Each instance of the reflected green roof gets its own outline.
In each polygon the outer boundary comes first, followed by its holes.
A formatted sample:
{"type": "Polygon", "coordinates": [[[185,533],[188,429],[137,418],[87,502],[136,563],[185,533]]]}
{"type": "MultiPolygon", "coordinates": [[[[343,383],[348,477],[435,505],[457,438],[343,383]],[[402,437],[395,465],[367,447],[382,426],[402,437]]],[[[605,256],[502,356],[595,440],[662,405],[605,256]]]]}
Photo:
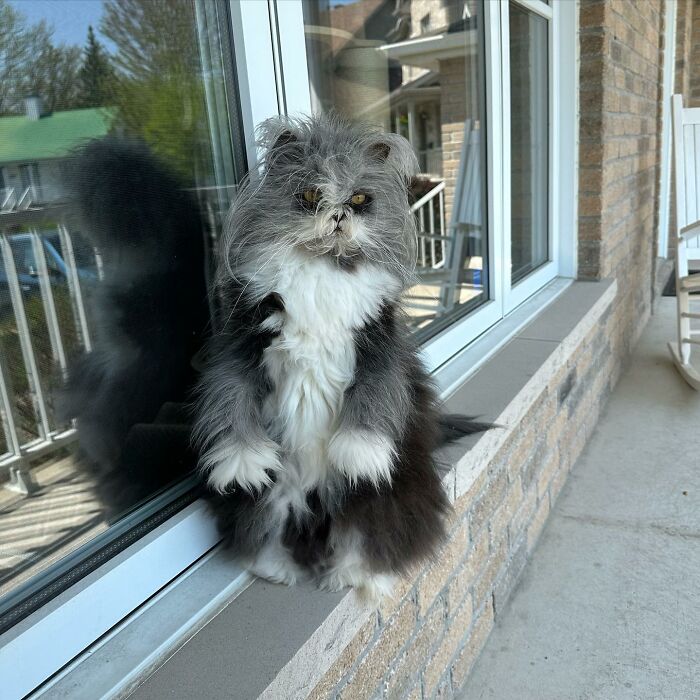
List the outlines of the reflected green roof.
{"type": "Polygon", "coordinates": [[[107,135],[113,114],[111,110],[100,108],[91,108],[56,112],[42,117],[38,120],[31,120],[24,115],[0,117],[0,163],[32,161],[62,157],[83,141],[107,135]]]}

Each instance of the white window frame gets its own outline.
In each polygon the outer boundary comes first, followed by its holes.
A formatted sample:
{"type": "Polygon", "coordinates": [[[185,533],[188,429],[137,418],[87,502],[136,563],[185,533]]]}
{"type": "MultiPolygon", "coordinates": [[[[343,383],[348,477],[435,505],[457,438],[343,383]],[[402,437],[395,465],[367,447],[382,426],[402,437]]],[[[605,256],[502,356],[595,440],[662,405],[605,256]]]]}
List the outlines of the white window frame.
{"type": "MultiPolygon", "coordinates": [[[[467,346],[493,327],[494,347],[505,343],[509,315],[521,325],[525,322],[524,310],[533,315],[538,302],[521,303],[551,279],[575,275],[576,176],[577,168],[577,28],[578,2],[555,0],[552,8],[537,0],[514,0],[539,14],[550,12],[554,23],[550,22],[550,113],[553,132],[550,136],[550,187],[557,188],[550,196],[550,229],[561,233],[550,253],[553,260],[506,294],[505,265],[494,263],[505,258],[504,230],[510,218],[503,199],[509,200],[509,177],[504,177],[509,123],[504,115],[506,77],[503,73],[504,38],[502,17],[507,11],[507,1],[484,2],[486,69],[488,223],[489,227],[489,300],[423,345],[423,352],[429,367],[434,370],[455,355],[469,355],[467,346]]],[[[20,697],[33,690],[213,548],[221,540],[205,503],[201,500],[191,504],[0,636],[0,674],[7,697],[20,697]]],[[[248,162],[252,169],[259,161],[254,126],[269,116],[309,112],[311,102],[305,49],[302,0],[229,0],[239,93],[248,162]]],[[[457,382],[454,365],[450,365],[453,383],[457,382]]],[[[560,282],[553,295],[566,287],[560,282]]]]}
{"type": "MultiPolygon", "coordinates": [[[[575,215],[574,193],[576,150],[571,141],[575,119],[576,76],[572,75],[576,62],[576,14],[579,3],[555,1],[551,6],[540,0],[513,0],[513,2],[547,20],[549,41],[548,64],[549,159],[548,178],[548,260],[513,286],[510,280],[510,88],[508,29],[508,0],[484,2],[486,86],[487,192],[489,270],[489,299],[422,344],[423,358],[429,370],[435,370],[558,276],[574,277],[574,227],[572,219],[564,225],[560,213],[564,202],[575,215]],[[561,134],[564,121],[568,121],[567,157],[562,159],[561,134]],[[568,91],[561,75],[567,75],[568,91]],[[570,98],[568,104],[563,104],[562,97],[570,98]],[[569,40],[568,44],[563,41],[564,31],[569,40]]],[[[301,0],[286,0],[272,4],[285,7],[287,14],[284,24],[278,24],[278,49],[280,62],[283,67],[284,91],[287,101],[286,114],[309,113],[313,109],[307,80],[300,80],[308,71],[303,35],[303,16],[301,0]],[[294,77],[296,88],[288,83],[290,75],[294,77]],[[294,105],[290,104],[290,97],[295,97],[294,105]]]]}

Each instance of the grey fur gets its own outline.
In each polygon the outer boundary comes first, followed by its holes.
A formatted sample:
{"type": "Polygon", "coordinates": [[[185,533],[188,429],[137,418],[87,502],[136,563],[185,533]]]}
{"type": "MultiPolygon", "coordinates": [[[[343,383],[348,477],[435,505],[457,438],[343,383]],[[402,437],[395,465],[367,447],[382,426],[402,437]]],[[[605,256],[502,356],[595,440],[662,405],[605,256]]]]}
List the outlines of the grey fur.
{"type": "MultiPolygon", "coordinates": [[[[227,438],[251,446],[270,438],[263,416],[263,404],[272,387],[262,357],[280,330],[263,322],[285,306],[276,290],[256,283],[267,265],[294,250],[338,265],[338,275],[354,275],[371,263],[390,273],[396,283],[392,292],[388,288],[381,307],[354,334],[354,374],[342,397],[337,433],[359,429],[386,436],[395,448],[390,483],[348,479],[331,468],[327,480],[305,494],[306,504],[280,524],[272,515],[266,488],[247,492],[237,488],[226,494],[212,494],[211,502],[226,540],[247,558],[276,538],[295,561],[322,582],[342,554],[340,542],[352,542],[362,551],[367,570],[374,574],[405,572],[413,563],[432,554],[443,534],[443,518],[449,507],[432,453],[444,437],[435,390],[423,368],[399,307],[399,295],[414,278],[417,224],[408,204],[408,182],[417,169],[416,157],[405,138],[335,117],[322,116],[301,120],[278,118],[262,124],[260,141],[266,150],[264,168],[251,174],[228,218],[218,276],[218,290],[224,300],[222,329],[211,341],[208,362],[200,385],[196,438],[205,455],[227,438]],[[343,217],[361,216],[363,239],[345,235],[350,229],[341,228],[343,217]],[[299,197],[306,189],[321,192],[318,208],[311,211],[299,197]],[[369,194],[369,204],[361,210],[348,204],[355,192],[369,194]],[[330,219],[338,222],[337,236],[325,233],[330,219]]],[[[487,427],[465,422],[453,428],[452,437],[487,427]]]]}
{"type": "Polygon", "coordinates": [[[402,136],[384,133],[372,126],[348,122],[332,115],[304,119],[276,118],[265,121],[259,128],[259,143],[266,151],[263,173],[254,170],[240,193],[228,219],[222,250],[226,264],[220,268],[224,276],[223,282],[245,263],[262,263],[285,252],[290,246],[298,243],[297,232],[308,217],[307,213],[293,206],[295,196],[307,188],[318,188],[324,195],[318,211],[340,207],[357,188],[372,193],[377,205],[365,223],[371,231],[371,243],[361,250],[354,248],[339,251],[330,241],[326,244],[318,241],[310,248],[313,254],[325,253],[347,258],[366,257],[387,266],[406,284],[413,280],[416,251],[416,222],[407,205],[409,181],[418,169],[417,159],[409,143],[402,136]],[[342,191],[345,196],[335,201],[327,201],[325,192],[342,191]]]}

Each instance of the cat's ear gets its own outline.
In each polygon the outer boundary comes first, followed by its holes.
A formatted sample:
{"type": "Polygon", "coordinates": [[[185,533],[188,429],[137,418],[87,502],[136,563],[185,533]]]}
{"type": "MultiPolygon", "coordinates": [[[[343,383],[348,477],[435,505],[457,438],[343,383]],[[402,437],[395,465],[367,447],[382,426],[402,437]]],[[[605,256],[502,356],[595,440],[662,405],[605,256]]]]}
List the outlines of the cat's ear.
{"type": "Polygon", "coordinates": [[[419,168],[417,158],[410,143],[403,137],[397,134],[387,133],[380,136],[368,147],[368,154],[376,163],[385,164],[393,169],[405,182],[409,182],[413,176],[417,173],[419,168]]]}
{"type": "Polygon", "coordinates": [[[268,149],[266,156],[266,161],[267,169],[270,170],[286,166],[299,164],[302,160],[303,154],[298,145],[298,138],[292,131],[285,129],[276,136],[273,143],[268,149]]]}
{"type": "Polygon", "coordinates": [[[282,148],[288,144],[296,142],[298,140],[295,134],[293,134],[289,129],[285,129],[278,135],[274,143],[269,150],[273,150],[282,148]]]}
{"type": "Polygon", "coordinates": [[[369,154],[375,161],[380,162],[385,162],[387,159],[391,150],[389,145],[385,142],[381,141],[382,142],[373,143],[369,148],[369,154]]]}
{"type": "Polygon", "coordinates": [[[258,142],[265,150],[265,163],[268,170],[294,163],[300,162],[303,154],[299,146],[299,140],[297,136],[292,130],[288,121],[280,116],[265,121],[259,127],[258,132],[260,137],[258,142]]]}

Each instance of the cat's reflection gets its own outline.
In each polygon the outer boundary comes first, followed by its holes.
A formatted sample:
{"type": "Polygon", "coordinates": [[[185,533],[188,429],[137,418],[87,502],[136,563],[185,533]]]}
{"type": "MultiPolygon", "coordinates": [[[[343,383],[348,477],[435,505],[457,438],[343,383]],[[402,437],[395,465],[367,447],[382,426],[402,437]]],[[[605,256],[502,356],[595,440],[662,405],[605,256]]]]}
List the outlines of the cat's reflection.
{"type": "Polygon", "coordinates": [[[197,204],[172,173],[142,143],[110,137],[89,143],[71,162],[69,180],[78,223],[90,242],[100,251],[104,275],[88,298],[90,317],[93,324],[93,350],[75,359],[69,367],[69,378],[58,400],[64,418],[76,418],[79,438],[79,462],[94,475],[99,496],[112,519],[193,468],[195,460],[190,447],[190,426],[185,403],[194,379],[193,359],[201,346],[208,319],[204,241],[197,204]]]}

